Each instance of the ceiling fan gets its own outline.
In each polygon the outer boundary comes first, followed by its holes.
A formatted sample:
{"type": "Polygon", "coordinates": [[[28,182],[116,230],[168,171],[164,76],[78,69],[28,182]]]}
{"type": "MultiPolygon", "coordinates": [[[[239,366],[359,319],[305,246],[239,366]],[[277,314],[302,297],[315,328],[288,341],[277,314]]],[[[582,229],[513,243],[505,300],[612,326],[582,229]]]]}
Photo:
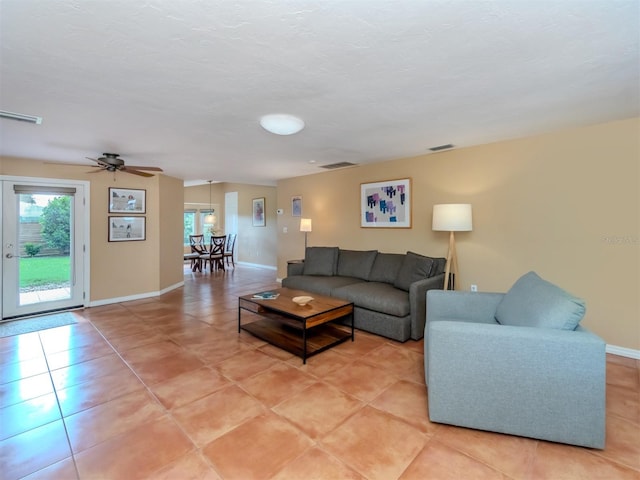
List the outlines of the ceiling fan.
{"type": "Polygon", "coordinates": [[[132,166],[126,166],[124,160],[120,158],[120,155],[115,153],[103,153],[103,156],[96,159],[88,157],[86,158],[97,163],[94,167],[99,168],[99,170],[94,170],[88,173],[94,173],[105,170],[111,172],[121,171],[123,172],[146,177],[150,177],[154,175],[141,170],[160,172],[164,171],[158,167],[132,166]]]}

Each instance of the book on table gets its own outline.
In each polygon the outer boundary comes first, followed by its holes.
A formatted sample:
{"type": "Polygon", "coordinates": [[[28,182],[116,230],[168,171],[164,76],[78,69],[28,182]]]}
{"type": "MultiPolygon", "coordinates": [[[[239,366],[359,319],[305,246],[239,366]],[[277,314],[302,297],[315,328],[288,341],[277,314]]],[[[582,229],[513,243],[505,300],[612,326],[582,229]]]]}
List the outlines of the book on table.
{"type": "Polygon", "coordinates": [[[266,300],[269,299],[274,299],[278,298],[279,295],[280,294],[272,291],[267,291],[263,292],[257,293],[253,295],[253,298],[266,300]]]}

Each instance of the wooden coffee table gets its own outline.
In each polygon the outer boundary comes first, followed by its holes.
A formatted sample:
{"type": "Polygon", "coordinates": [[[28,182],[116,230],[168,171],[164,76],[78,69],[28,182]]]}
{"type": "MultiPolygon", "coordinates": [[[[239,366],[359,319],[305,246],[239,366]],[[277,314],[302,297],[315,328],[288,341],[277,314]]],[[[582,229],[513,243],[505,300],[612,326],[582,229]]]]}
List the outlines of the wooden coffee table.
{"type": "Polygon", "coordinates": [[[254,298],[252,294],[239,297],[238,316],[238,332],[244,330],[266,341],[302,358],[305,364],[307,358],[330,348],[345,341],[349,338],[354,341],[353,303],[335,298],[287,288],[269,290],[279,294],[277,299],[264,299],[254,298]],[[242,325],[241,318],[242,309],[259,315],[260,319],[242,325]],[[292,297],[309,295],[315,299],[303,307],[292,301],[292,297]],[[330,322],[350,318],[350,327],[330,322]]]}

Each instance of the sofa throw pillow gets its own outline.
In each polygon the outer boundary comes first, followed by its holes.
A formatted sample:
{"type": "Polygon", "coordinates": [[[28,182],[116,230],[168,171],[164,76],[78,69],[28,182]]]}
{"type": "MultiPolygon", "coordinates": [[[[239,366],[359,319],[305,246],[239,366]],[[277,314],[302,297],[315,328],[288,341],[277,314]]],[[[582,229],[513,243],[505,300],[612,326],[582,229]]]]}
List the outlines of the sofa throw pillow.
{"type": "Polygon", "coordinates": [[[369,277],[369,281],[387,283],[393,285],[404,260],[405,254],[378,253],[373,264],[369,277]]]}
{"type": "Polygon", "coordinates": [[[543,279],[533,271],[521,276],[504,296],[497,308],[495,318],[500,324],[506,325],[571,330],[575,330],[585,313],[585,301],[574,296],[555,285],[543,279]]]}
{"type": "Polygon", "coordinates": [[[331,276],[336,274],[337,269],[338,251],[339,251],[338,247],[307,247],[305,253],[305,259],[303,271],[303,275],[312,275],[331,276]]]}
{"type": "Polygon", "coordinates": [[[413,282],[427,278],[430,276],[431,271],[434,262],[432,258],[408,251],[406,254],[401,267],[394,282],[395,287],[409,292],[410,286],[413,282]]]}
{"type": "Polygon", "coordinates": [[[366,251],[340,250],[339,249],[338,260],[337,273],[339,276],[354,277],[368,281],[372,266],[376,258],[377,250],[366,251]]]}

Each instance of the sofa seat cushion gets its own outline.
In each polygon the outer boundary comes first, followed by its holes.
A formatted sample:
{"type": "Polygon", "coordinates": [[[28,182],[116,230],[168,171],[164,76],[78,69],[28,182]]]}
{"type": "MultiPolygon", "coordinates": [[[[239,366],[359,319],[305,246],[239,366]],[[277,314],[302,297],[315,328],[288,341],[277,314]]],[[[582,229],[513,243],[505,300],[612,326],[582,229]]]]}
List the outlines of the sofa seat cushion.
{"type": "Polygon", "coordinates": [[[363,280],[351,277],[330,276],[316,275],[294,275],[282,279],[282,286],[288,288],[303,290],[311,293],[315,293],[323,295],[330,296],[332,291],[337,288],[354,283],[364,283],[363,280]]]}
{"type": "Polygon", "coordinates": [[[378,312],[399,317],[404,317],[410,314],[410,310],[409,295],[406,291],[395,288],[390,284],[379,282],[361,282],[334,288],[331,293],[332,296],[353,302],[356,306],[378,312]]]}
{"type": "Polygon", "coordinates": [[[574,296],[553,284],[541,278],[534,272],[529,272],[517,280],[498,305],[495,316],[496,320],[502,325],[521,326],[569,330],[575,330],[585,313],[585,301],[574,296]]]}
{"type": "Polygon", "coordinates": [[[340,249],[338,257],[337,275],[345,277],[353,277],[368,280],[372,266],[377,256],[377,250],[364,251],[344,250],[340,249]]]}
{"type": "Polygon", "coordinates": [[[337,264],[339,251],[338,247],[307,247],[305,252],[304,275],[314,275],[331,276],[337,274],[337,264]]]}

